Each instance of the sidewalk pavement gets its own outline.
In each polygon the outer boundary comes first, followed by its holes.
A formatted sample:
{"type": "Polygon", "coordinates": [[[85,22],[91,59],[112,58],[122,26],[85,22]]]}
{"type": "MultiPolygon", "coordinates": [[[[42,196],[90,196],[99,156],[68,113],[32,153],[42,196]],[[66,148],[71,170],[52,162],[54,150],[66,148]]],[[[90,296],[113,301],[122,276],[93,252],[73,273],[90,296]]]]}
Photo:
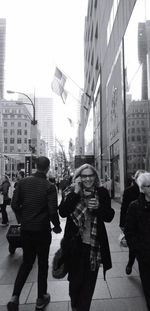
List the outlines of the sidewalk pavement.
{"type": "MultiPolygon", "coordinates": [[[[100,268],[97,282],[91,306],[90,311],[146,311],[145,299],[144,299],[139,276],[137,262],[135,262],[132,273],[129,277],[124,273],[128,258],[128,248],[122,247],[119,244],[118,238],[120,233],[119,225],[120,208],[120,204],[112,200],[112,205],[116,212],[112,223],[106,225],[110,245],[113,268],[106,273],[106,281],[103,281],[102,268],[100,268]]],[[[8,228],[0,227],[0,311],[6,311],[6,305],[12,295],[13,286],[17,271],[22,259],[22,249],[17,248],[14,255],[10,255],[8,249],[8,243],[6,237],[6,235],[8,228]]],[[[48,291],[51,295],[51,302],[45,309],[45,311],[71,311],[69,295],[68,294],[68,284],[67,277],[61,280],[54,279],[51,274],[51,268],[53,256],[55,252],[59,247],[63,232],[57,235],[53,233],[53,238],[50,250],[49,263],[48,286],[48,291]]],[[[20,311],[31,311],[35,310],[35,305],[37,289],[37,263],[36,263],[32,270],[22,291],[20,299],[20,311]]],[[[10,224],[16,223],[14,215],[10,207],[8,209],[10,224]]],[[[62,229],[65,225],[65,219],[61,219],[62,229]]]]}

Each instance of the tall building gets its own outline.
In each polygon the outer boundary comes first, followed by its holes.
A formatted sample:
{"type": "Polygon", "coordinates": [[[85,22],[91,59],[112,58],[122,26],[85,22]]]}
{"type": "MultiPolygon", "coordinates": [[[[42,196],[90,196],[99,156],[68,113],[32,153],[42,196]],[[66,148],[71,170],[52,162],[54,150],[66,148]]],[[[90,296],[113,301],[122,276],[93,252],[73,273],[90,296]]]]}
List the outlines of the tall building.
{"type": "Polygon", "coordinates": [[[5,57],[5,47],[6,31],[6,19],[2,18],[0,18],[0,99],[4,98],[3,97],[4,91],[4,73],[5,57]]]}
{"type": "Polygon", "coordinates": [[[54,149],[55,140],[54,133],[54,103],[52,98],[41,98],[37,97],[35,101],[36,107],[36,118],[38,121],[38,126],[40,130],[41,134],[41,138],[44,139],[47,145],[47,156],[50,156],[54,149]]]}
{"type": "Polygon", "coordinates": [[[120,199],[125,186],[129,177],[134,174],[137,169],[145,168],[146,170],[150,170],[150,69],[150,42],[149,38],[150,28],[150,0],[112,0],[108,1],[102,0],[89,0],[87,14],[85,21],[84,52],[84,92],[91,95],[92,100],[85,104],[89,111],[84,111],[84,132],[86,130],[90,116],[90,110],[93,109],[93,141],[95,161],[95,166],[103,183],[105,184],[106,178],[111,179],[111,187],[110,191],[113,198],[120,199]]]}
{"type": "Polygon", "coordinates": [[[16,173],[19,165],[24,168],[25,159],[25,155],[32,155],[29,147],[29,143],[31,136],[31,115],[25,105],[17,105],[16,101],[12,101],[0,100],[0,111],[2,118],[2,127],[3,149],[1,154],[5,160],[5,170],[7,174],[11,177],[16,173]]]}

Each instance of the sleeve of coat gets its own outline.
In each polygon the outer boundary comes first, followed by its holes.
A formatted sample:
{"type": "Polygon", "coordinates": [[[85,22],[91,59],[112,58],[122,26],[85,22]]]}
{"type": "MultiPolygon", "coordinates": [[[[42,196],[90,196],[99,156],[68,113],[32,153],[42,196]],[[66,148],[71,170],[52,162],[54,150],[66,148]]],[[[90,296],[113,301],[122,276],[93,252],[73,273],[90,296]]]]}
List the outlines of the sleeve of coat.
{"type": "Polygon", "coordinates": [[[141,248],[140,247],[137,235],[137,231],[136,216],[136,211],[137,207],[135,203],[136,202],[131,202],[129,206],[126,217],[125,228],[124,232],[127,243],[129,247],[135,251],[137,251],[141,248]]]}
{"type": "Polygon", "coordinates": [[[20,211],[22,204],[21,205],[20,192],[20,183],[18,183],[17,186],[14,191],[13,194],[11,202],[11,206],[14,212],[20,211]]]}
{"type": "Polygon", "coordinates": [[[66,197],[61,200],[59,207],[59,212],[60,216],[64,218],[69,216],[74,210],[77,204],[80,200],[80,195],[73,192],[70,192],[66,197]]]}
{"type": "Polygon", "coordinates": [[[48,207],[50,220],[54,226],[54,227],[58,227],[60,226],[60,222],[58,212],[58,198],[57,193],[56,186],[52,184],[50,184],[48,188],[48,207]]]}
{"type": "Polygon", "coordinates": [[[105,222],[111,222],[114,217],[115,213],[114,209],[111,206],[111,199],[109,193],[107,189],[103,187],[102,187],[101,188],[100,187],[98,192],[99,200],[99,208],[98,213],[100,218],[105,222]]]}
{"type": "Polygon", "coordinates": [[[121,207],[120,212],[120,221],[119,226],[124,228],[126,219],[126,215],[129,204],[129,200],[127,191],[125,190],[123,194],[121,207]]]}

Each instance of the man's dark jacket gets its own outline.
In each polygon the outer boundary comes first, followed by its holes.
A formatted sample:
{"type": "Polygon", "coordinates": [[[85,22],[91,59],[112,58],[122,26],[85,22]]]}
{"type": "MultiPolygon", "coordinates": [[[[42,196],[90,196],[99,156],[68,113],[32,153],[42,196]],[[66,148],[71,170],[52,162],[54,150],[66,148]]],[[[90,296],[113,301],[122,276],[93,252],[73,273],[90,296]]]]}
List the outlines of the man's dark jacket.
{"type": "Polygon", "coordinates": [[[148,261],[150,264],[150,202],[145,201],[145,195],[141,193],[138,199],[133,202],[129,205],[129,208],[127,214],[125,228],[125,235],[127,242],[128,246],[135,252],[137,258],[141,259],[144,261],[148,261]]]}
{"type": "Polygon", "coordinates": [[[139,188],[137,184],[135,183],[131,186],[130,186],[124,190],[122,202],[121,206],[120,217],[120,222],[119,226],[123,228],[124,228],[126,220],[126,216],[128,208],[130,203],[138,198],[140,191],[139,193],[139,188]]]}
{"type": "MultiPolygon", "coordinates": [[[[111,222],[113,218],[115,213],[113,209],[111,207],[111,200],[109,195],[108,190],[103,187],[99,187],[97,190],[97,193],[99,201],[99,207],[96,213],[97,217],[97,224],[98,238],[100,245],[101,254],[104,274],[104,280],[106,271],[112,267],[111,257],[110,252],[108,239],[106,230],[104,222],[111,222]]],[[[71,242],[72,240],[74,245],[74,237],[79,231],[78,227],[74,223],[70,214],[75,210],[76,206],[80,201],[81,199],[80,194],[77,194],[73,192],[72,192],[67,195],[66,199],[62,200],[59,206],[59,212],[61,217],[67,217],[67,218],[64,237],[65,241],[65,244],[70,244],[70,240],[71,242]]],[[[80,256],[80,239],[78,239],[77,252],[75,256],[72,256],[72,259],[74,262],[73,266],[77,265],[77,261],[79,256],[80,256]]],[[[71,260],[71,258],[68,259],[71,260]]]]}
{"type": "Polygon", "coordinates": [[[55,227],[59,227],[60,223],[57,208],[57,196],[56,187],[46,179],[46,175],[42,172],[37,171],[34,175],[25,178],[19,181],[15,190],[14,191],[11,205],[13,210],[16,214],[21,212],[21,226],[22,230],[29,231],[44,231],[50,229],[50,220],[55,227]]]}

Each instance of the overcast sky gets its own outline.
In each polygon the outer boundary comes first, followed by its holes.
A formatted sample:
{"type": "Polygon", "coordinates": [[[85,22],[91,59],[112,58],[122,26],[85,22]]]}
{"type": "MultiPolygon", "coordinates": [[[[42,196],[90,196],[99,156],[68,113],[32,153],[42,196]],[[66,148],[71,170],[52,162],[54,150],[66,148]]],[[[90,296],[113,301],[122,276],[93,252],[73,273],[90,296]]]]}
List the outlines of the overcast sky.
{"type": "MultiPolygon", "coordinates": [[[[51,85],[56,65],[75,81],[79,86],[83,87],[84,57],[84,23],[87,12],[87,6],[88,0],[0,0],[0,18],[4,17],[7,19],[6,50],[5,73],[5,91],[9,89],[22,92],[29,94],[33,94],[35,88],[35,96],[52,97],[56,97],[51,89],[51,85]]],[[[59,116],[62,117],[64,108],[60,98],[57,97],[60,104],[58,104],[59,116]]],[[[58,117],[58,121],[60,132],[62,132],[58,117]]],[[[61,123],[68,122],[64,118],[61,123]]],[[[67,132],[69,124],[66,124],[67,132]]],[[[10,94],[8,98],[10,99],[10,94]]]]}
{"type": "Polygon", "coordinates": [[[6,52],[5,77],[6,78],[5,85],[6,89],[18,90],[30,93],[33,93],[34,87],[37,95],[45,96],[49,95],[51,81],[55,68],[55,64],[63,70],[83,88],[83,55],[84,21],[87,9],[87,0],[0,0],[0,17],[7,17],[7,23],[6,52]]]}

